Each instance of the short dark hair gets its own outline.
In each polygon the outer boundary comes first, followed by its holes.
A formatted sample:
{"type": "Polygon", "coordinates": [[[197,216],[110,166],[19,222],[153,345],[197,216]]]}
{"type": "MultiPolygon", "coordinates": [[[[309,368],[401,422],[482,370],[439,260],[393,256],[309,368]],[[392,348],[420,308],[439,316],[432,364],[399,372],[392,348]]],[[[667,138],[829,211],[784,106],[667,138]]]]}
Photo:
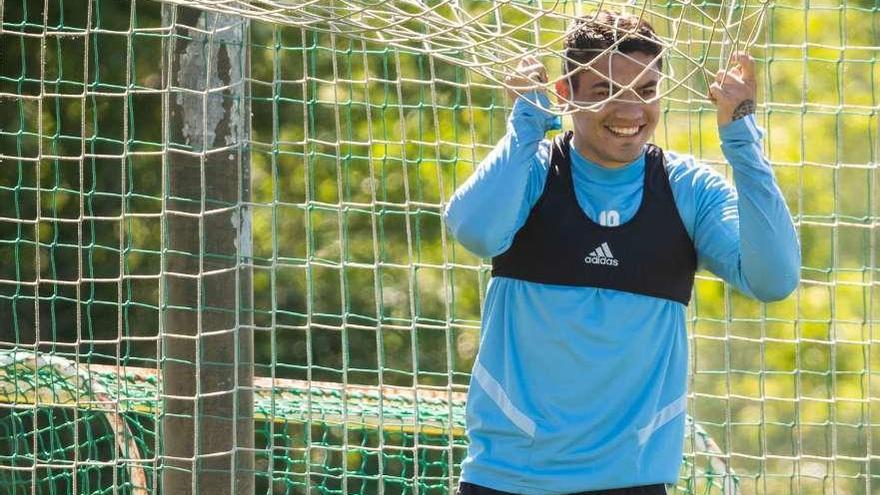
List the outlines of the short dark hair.
{"type": "MultiPolygon", "coordinates": [[[[639,52],[655,56],[661,53],[662,46],[651,24],[635,15],[602,10],[595,13],[582,16],[576,20],[574,25],[564,38],[564,50],[563,69],[565,74],[569,74],[598,56],[605,50],[613,46],[621,53],[639,52]]],[[[573,91],[577,91],[577,77],[568,77],[573,91]]],[[[662,58],[657,58],[657,69],[662,71],[662,58]]]]}

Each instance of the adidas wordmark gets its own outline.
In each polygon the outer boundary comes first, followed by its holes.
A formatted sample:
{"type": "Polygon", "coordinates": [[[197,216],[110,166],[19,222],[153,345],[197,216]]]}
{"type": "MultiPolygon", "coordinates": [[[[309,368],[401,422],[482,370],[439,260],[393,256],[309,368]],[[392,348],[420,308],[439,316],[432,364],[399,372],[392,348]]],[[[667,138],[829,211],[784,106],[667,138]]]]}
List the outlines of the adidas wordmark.
{"type": "Polygon", "coordinates": [[[601,245],[589,253],[584,259],[585,263],[590,264],[594,264],[614,266],[618,266],[619,262],[613,255],[606,241],[601,244],[601,245]]]}

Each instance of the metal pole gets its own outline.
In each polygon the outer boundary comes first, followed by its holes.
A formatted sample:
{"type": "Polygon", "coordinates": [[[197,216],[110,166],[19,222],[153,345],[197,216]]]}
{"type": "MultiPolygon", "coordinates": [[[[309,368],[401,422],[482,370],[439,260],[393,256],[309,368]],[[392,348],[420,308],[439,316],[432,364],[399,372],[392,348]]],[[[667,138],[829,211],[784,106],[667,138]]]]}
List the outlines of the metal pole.
{"type": "Polygon", "coordinates": [[[164,70],[167,87],[165,106],[165,187],[162,325],[162,389],[165,403],[161,421],[162,463],[162,493],[168,495],[206,494],[213,495],[252,494],[254,490],[253,358],[250,204],[250,172],[247,146],[250,114],[246,90],[248,21],[238,17],[167,5],[163,7],[163,24],[171,28],[165,52],[164,70]]]}

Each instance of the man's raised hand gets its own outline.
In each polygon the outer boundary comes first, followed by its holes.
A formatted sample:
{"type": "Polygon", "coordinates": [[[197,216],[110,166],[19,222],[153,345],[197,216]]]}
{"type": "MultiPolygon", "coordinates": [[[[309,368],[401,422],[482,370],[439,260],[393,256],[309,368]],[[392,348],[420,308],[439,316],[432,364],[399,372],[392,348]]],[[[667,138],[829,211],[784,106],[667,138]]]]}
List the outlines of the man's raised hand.
{"type": "Polygon", "coordinates": [[[750,55],[744,52],[736,52],[733,57],[735,64],[731,70],[719,70],[715,76],[715,80],[709,87],[710,98],[717,107],[717,122],[720,127],[754,112],[756,107],[757,87],[755,76],[755,64],[750,55]]]}
{"type": "Polygon", "coordinates": [[[523,58],[513,73],[506,76],[504,82],[509,96],[514,102],[518,96],[532,90],[544,91],[543,85],[548,81],[547,72],[543,64],[535,57],[530,55],[523,58]]]}

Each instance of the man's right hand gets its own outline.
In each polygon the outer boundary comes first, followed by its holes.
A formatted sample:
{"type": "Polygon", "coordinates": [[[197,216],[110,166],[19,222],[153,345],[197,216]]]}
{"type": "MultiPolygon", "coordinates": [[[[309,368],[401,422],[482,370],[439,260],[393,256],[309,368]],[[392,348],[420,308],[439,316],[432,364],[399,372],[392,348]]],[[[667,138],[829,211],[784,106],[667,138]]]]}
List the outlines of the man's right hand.
{"type": "Polygon", "coordinates": [[[533,90],[545,91],[544,85],[548,81],[546,67],[535,57],[530,55],[523,58],[513,73],[505,77],[504,83],[511,100],[515,101],[520,95],[533,90]]]}

